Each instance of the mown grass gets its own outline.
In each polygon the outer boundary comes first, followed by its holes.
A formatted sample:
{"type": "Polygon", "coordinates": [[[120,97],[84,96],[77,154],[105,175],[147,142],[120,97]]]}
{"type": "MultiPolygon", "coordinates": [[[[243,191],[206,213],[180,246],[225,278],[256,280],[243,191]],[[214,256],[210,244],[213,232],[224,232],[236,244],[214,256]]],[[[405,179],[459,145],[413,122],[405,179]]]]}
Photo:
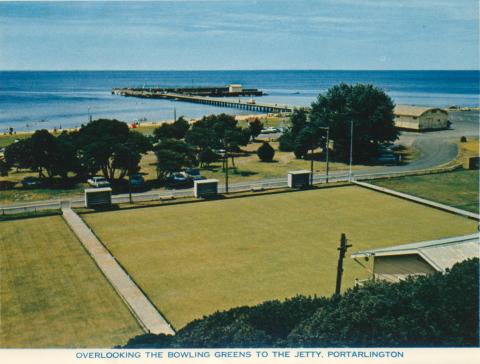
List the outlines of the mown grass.
{"type": "MultiPolygon", "coordinates": [[[[349,186],[344,187],[295,192],[186,204],[88,214],[83,217],[156,305],[178,329],[195,318],[220,310],[242,305],[252,305],[269,299],[290,297],[299,294],[330,295],[334,292],[340,233],[346,233],[352,246],[348,253],[360,250],[471,233],[476,230],[476,222],[369,190],[349,186]]],[[[343,288],[352,287],[355,278],[366,278],[369,274],[346,255],[343,288]]]]}
{"type": "Polygon", "coordinates": [[[417,196],[458,208],[476,213],[479,213],[479,172],[474,170],[460,170],[460,171],[418,176],[411,176],[377,180],[372,181],[371,183],[383,187],[417,196]]]}
{"type": "Polygon", "coordinates": [[[1,263],[0,267],[1,299],[0,348],[109,347],[124,342],[129,338],[142,332],[132,315],[63,221],[61,217],[55,216],[0,222],[0,235],[1,263]]]}

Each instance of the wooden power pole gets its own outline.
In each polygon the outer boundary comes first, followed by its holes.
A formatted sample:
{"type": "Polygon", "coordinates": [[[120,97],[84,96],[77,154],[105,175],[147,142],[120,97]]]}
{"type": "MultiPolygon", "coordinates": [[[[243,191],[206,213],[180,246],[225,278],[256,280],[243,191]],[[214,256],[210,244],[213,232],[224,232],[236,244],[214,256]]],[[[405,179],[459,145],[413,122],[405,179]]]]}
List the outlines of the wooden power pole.
{"type": "Polygon", "coordinates": [[[346,235],[343,233],[341,234],[340,247],[336,249],[339,250],[339,258],[337,268],[336,288],[335,293],[336,295],[340,294],[342,277],[343,271],[343,260],[345,256],[345,254],[348,248],[352,246],[353,245],[347,245],[347,240],[346,235]]]}

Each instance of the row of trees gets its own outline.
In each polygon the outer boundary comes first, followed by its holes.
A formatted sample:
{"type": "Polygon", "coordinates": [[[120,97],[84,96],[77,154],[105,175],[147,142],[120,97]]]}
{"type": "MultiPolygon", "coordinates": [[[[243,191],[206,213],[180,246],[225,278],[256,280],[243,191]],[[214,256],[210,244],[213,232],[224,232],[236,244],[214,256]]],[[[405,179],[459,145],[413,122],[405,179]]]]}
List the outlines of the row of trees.
{"type": "Polygon", "coordinates": [[[100,119],[91,122],[74,132],[64,132],[57,137],[44,130],[37,131],[29,138],[23,139],[6,147],[4,155],[7,168],[28,169],[38,172],[38,177],[51,179],[56,176],[66,179],[71,171],[78,176],[93,175],[100,171],[105,177],[111,180],[123,178],[127,173],[136,171],[142,155],[152,148],[152,144],[148,138],[137,132],[129,130],[128,125],[117,120],[100,119]]]}
{"type": "Polygon", "coordinates": [[[0,166],[2,173],[8,173],[9,168],[29,169],[38,173],[39,178],[51,179],[56,176],[66,179],[71,172],[81,177],[101,173],[111,181],[120,180],[130,173],[138,171],[142,155],[153,149],[157,157],[157,177],[164,180],[170,173],[179,171],[183,168],[199,165],[206,166],[216,161],[221,157],[220,153],[227,153],[235,167],[235,152],[259,134],[263,124],[257,119],[251,122],[249,128],[241,128],[233,116],[221,114],[206,116],[191,126],[183,117],[170,124],[163,124],[155,129],[152,137],[147,137],[135,131],[130,130],[126,124],[117,120],[100,119],[91,122],[74,132],[64,132],[57,137],[45,130],[36,131],[30,138],[21,140],[8,146],[5,151],[5,159],[0,166]]]}
{"type": "Polygon", "coordinates": [[[398,283],[370,282],[363,286],[351,289],[341,295],[335,295],[329,298],[300,296],[282,301],[269,301],[253,307],[242,307],[220,312],[189,323],[174,336],[146,334],[135,337],[127,343],[126,348],[211,348],[234,347],[440,347],[444,346],[455,347],[471,346],[479,347],[479,274],[479,259],[475,258],[457,264],[445,273],[436,273],[432,275],[407,279],[398,283]]]}
{"type": "Polygon", "coordinates": [[[225,153],[231,158],[232,166],[235,167],[235,154],[251,140],[258,136],[263,126],[257,118],[249,124],[249,128],[241,128],[234,116],[223,114],[205,116],[191,126],[182,118],[171,124],[165,124],[154,131],[155,141],[154,149],[158,160],[157,168],[158,176],[162,178],[185,167],[190,167],[198,164],[202,167],[207,167],[212,163],[219,160],[225,153]]]}
{"type": "Polygon", "coordinates": [[[280,139],[280,150],[294,152],[297,158],[304,158],[308,152],[319,147],[326,148],[326,130],[329,130],[329,138],[333,145],[333,151],[338,160],[347,161],[350,153],[350,145],[352,141],[354,162],[367,162],[378,153],[379,147],[382,143],[395,141],[398,137],[398,132],[394,125],[393,102],[383,91],[371,85],[353,85],[341,84],[331,88],[324,94],[320,94],[316,101],[312,103],[310,111],[303,109],[295,110],[291,118],[291,127],[280,139]]]}

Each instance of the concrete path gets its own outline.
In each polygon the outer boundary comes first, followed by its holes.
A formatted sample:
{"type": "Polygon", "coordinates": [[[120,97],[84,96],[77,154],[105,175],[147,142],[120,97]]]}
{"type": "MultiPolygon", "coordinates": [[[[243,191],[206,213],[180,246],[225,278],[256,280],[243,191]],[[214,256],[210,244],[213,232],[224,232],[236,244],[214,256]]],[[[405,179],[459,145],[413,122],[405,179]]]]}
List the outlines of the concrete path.
{"type": "Polygon", "coordinates": [[[70,208],[62,207],[63,217],[72,230],[89,253],[120,296],[127,305],[145,331],[156,334],[175,334],[175,332],[158,311],[137,286],[93,233],[81,218],[70,208]]]}

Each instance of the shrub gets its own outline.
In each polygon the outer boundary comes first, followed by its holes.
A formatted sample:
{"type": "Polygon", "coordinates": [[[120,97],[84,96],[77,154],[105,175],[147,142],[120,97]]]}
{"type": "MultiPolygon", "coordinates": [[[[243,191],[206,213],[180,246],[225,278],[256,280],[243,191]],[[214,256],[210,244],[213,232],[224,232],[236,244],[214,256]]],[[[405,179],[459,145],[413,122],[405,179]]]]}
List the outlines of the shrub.
{"type": "Polygon", "coordinates": [[[262,162],[272,162],[273,158],[275,154],[275,151],[268,142],[263,142],[263,144],[258,148],[257,153],[258,156],[262,162]]]}
{"type": "Polygon", "coordinates": [[[464,136],[463,135],[460,139],[460,142],[464,143],[467,142],[467,138],[464,136]]]}
{"type": "Polygon", "coordinates": [[[428,276],[412,277],[397,283],[371,281],[360,287],[353,288],[341,295],[335,295],[330,298],[323,298],[298,296],[284,301],[268,301],[253,307],[241,307],[219,312],[191,322],[177,332],[176,336],[155,335],[149,334],[136,337],[128,342],[125,348],[159,348],[170,347],[197,348],[246,347],[409,347],[447,346],[464,347],[468,346],[479,347],[479,274],[479,259],[475,258],[456,264],[444,273],[436,273],[428,276]]]}

